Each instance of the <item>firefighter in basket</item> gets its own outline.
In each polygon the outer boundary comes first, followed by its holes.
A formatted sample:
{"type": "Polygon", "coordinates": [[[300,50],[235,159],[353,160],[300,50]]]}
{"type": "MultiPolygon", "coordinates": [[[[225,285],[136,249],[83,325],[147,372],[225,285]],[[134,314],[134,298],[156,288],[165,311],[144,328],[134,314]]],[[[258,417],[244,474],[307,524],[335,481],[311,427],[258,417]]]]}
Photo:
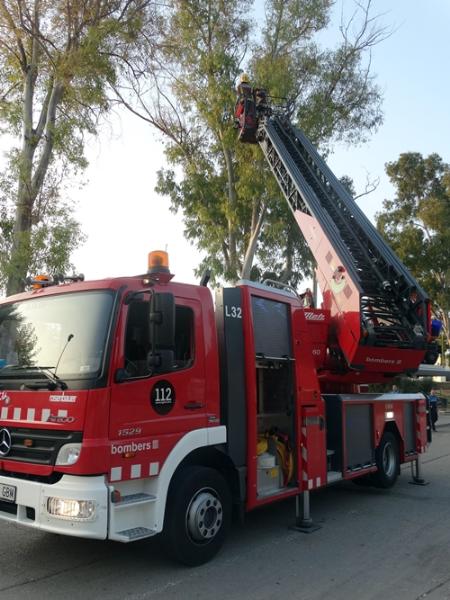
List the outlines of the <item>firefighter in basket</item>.
{"type": "Polygon", "coordinates": [[[262,114],[266,114],[268,109],[267,98],[267,92],[262,88],[254,88],[250,85],[249,76],[244,72],[240,77],[238,86],[236,90],[237,96],[234,113],[236,126],[239,130],[239,140],[243,142],[253,143],[257,143],[256,134],[259,118],[262,114]]]}

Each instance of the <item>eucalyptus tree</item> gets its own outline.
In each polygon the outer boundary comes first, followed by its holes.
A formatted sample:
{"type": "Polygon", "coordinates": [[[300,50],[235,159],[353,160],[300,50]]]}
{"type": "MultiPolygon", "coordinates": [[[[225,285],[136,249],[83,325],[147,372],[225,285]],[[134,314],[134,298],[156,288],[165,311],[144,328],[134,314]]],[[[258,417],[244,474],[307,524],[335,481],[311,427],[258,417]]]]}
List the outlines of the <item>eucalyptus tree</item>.
{"type": "Polygon", "coordinates": [[[397,161],[386,164],[386,171],[395,189],[395,198],[383,201],[383,210],[376,215],[378,229],[430,296],[434,314],[443,321],[448,345],[450,343],[450,167],[438,154],[431,154],[427,158],[416,152],[402,153],[397,161]]]}
{"type": "Polygon", "coordinates": [[[330,23],[333,5],[332,0],[266,0],[263,26],[260,32],[252,0],[177,0],[164,10],[158,52],[160,69],[159,94],[153,103],[142,102],[133,109],[162,132],[166,139],[166,153],[170,168],[160,171],[157,191],[170,198],[172,210],[183,212],[186,237],[206,254],[199,271],[208,263],[218,276],[230,280],[276,271],[286,281],[296,282],[311,266],[310,258],[258,148],[238,145],[233,127],[232,110],[237,77],[242,70],[248,70],[255,85],[267,88],[272,97],[289,99],[293,119],[325,153],[333,141],[357,142],[365,139],[381,122],[381,95],[370,69],[371,48],[389,34],[370,13],[371,1],[355,3],[355,12],[340,27],[340,40],[334,49],[323,48],[317,40],[330,23]]]}
{"type": "Polygon", "coordinates": [[[99,119],[113,107],[111,91],[129,76],[133,77],[145,70],[150,71],[154,6],[149,0],[0,0],[0,125],[9,142],[8,167],[0,185],[0,225],[3,233],[0,248],[1,282],[9,294],[23,290],[23,280],[34,259],[51,268],[68,266],[71,251],[81,240],[80,225],[73,219],[70,204],[61,202],[61,184],[68,181],[68,176],[86,167],[84,149],[87,137],[96,134],[99,119]]]}

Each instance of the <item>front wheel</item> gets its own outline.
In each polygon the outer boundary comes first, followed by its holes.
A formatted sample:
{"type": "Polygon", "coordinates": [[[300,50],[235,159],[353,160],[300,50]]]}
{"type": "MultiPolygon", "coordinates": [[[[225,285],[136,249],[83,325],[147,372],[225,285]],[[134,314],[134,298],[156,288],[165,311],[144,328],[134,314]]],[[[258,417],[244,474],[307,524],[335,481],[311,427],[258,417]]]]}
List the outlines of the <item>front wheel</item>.
{"type": "Polygon", "coordinates": [[[227,484],[222,475],[213,469],[199,466],[188,466],[176,475],[170,487],[165,519],[163,537],[166,548],[171,556],[177,560],[189,566],[195,566],[205,563],[215,556],[223,544],[229,529],[231,520],[231,495],[227,484]]]}
{"type": "Polygon", "coordinates": [[[395,435],[390,432],[385,432],[382,437],[379,445],[376,451],[376,462],[378,470],[372,475],[374,484],[378,487],[387,489],[394,485],[398,477],[400,465],[398,441],[395,435]]]}

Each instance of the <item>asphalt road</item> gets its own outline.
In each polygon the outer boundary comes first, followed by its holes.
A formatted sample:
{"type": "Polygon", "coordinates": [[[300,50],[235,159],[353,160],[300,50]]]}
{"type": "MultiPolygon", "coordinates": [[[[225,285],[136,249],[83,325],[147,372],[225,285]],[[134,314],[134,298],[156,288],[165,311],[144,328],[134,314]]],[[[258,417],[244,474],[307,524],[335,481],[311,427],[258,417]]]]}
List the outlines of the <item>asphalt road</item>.
{"type": "Polygon", "coordinates": [[[343,483],[313,494],[311,500],[312,516],[323,528],[307,536],[288,529],[294,520],[294,502],[290,500],[249,514],[244,528],[236,524],[224,549],[213,562],[196,569],[190,569],[173,564],[162,555],[156,539],[128,545],[63,537],[20,528],[12,524],[0,524],[0,600],[45,599],[113,599],[142,600],[148,599],[219,600],[228,599],[365,600],[409,600],[450,598],[450,416],[441,416],[433,443],[423,460],[423,473],[430,485],[422,487],[410,485],[410,470],[405,468],[396,486],[390,492],[343,483]]]}

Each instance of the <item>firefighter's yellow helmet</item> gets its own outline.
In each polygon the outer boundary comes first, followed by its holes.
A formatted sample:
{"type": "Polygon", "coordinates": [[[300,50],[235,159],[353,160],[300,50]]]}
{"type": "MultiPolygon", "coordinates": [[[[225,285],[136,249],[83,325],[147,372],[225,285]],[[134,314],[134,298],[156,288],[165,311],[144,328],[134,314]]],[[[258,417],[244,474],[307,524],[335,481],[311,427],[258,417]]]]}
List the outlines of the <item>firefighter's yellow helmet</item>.
{"type": "Polygon", "coordinates": [[[242,73],[240,77],[240,83],[249,83],[249,77],[247,73],[242,73]]]}

